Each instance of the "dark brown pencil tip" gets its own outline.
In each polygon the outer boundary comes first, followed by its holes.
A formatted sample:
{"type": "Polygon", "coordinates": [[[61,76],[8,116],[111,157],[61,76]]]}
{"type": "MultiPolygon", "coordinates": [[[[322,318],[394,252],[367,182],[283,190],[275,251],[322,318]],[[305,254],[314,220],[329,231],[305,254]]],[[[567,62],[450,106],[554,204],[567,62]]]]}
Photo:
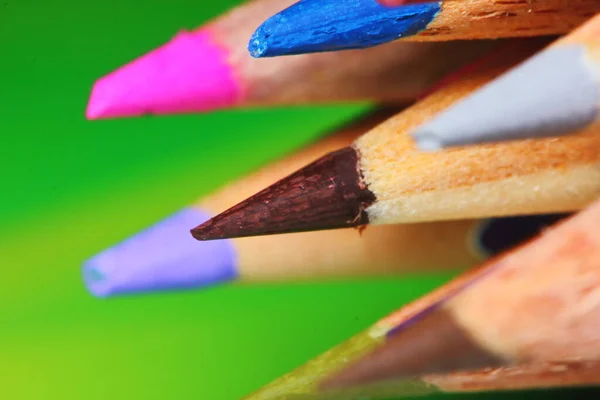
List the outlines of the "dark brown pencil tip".
{"type": "Polygon", "coordinates": [[[340,150],[330,153],[283,179],[191,230],[192,236],[198,240],[208,240],[329,229],[359,226],[369,223],[365,209],[375,201],[375,196],[364,185],[358,171],[358,155],[355,149],[347,147],[340,150]]]}
{"type": "Polygon", "coordinates": [[[411,321],[406,327],[402,326],[388,334],[384,344],[323,382],[322,388],[326,390],[339,389],[371,384],[389,380],[407,379],[427,374],[434,374],[506,365],[507,361],[499,358],[477,344],[473,341],[467,332],[456,323],[451,315],[441,307],[428,312],[419,321],[411,321]]]}

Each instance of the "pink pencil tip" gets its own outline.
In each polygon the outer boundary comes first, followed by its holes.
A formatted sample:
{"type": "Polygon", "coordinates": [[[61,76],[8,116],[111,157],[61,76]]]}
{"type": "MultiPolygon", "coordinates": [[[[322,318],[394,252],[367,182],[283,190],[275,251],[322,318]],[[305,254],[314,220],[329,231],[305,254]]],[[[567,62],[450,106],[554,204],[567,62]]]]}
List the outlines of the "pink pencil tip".
{"type": "Polygon", "coordinates": [[[203,30],[194,32],[182,32],[166,44],[146,54],[100,79],[94,84],[86,111],[86,118],[93,119],[137,116],[148,114],[160,115],[201,112],[230,107],[238,103],[243,95],[241,86],[235,78],[235,72],[228,63],[228,51],[219,47],[212,39],[210,31],[203,30]]]}

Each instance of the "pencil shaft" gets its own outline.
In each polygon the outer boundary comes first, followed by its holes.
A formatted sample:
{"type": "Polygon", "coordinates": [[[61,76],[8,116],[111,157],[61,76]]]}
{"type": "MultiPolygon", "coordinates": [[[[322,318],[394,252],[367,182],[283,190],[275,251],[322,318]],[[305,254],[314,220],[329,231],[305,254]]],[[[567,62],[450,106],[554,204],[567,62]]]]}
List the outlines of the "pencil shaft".
{"type": "Polygon", "coordinates": [[[597,328],[600,323],[600,229],[600,201],[550,230],[536,241],[488,265],[490,273],[452,299],[447,306],[463,326],[467,326],[473,337],[492,352],[507,358],[520,361],[533,360],[549,361],[554,360],[600,359],[600,333],[597,328]]]}

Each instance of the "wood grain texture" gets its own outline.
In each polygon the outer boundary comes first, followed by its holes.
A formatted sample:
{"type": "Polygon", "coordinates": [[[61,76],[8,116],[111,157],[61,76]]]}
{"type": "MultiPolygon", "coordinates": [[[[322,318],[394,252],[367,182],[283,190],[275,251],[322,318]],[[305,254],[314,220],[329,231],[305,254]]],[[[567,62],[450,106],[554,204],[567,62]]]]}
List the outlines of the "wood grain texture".
{"type": "Polygon", "coordinates": [[[488,274],[448,302],[445,308],[451,311],[460,325],[467,328],[478,342],[494,352],[518,361],[600,360],[600,247],[600,202],[595,202],[590,207],[564,222],[548,230],[537,240],[487,265],[488,274]]]}
{"type": "MultiPolygon", "coordinates": [[[[582,212],[545,231],[535,240],[505,255],[500,256],[458,279],[454,285],[446,285],[442,290],[446,297],[428,298],[412,307],[419,307],[419,313],[406,315],[390,330],[389,319],[378,324],[383,328],[387,327],[386,339],[378,347],[344,369],[329,381],[340,387],[396,379],[401,380],[420,375],[437,373],[446,365],[448,372],[496,366],[519,365],[525,363],[575,363],[600,361],[600,229],[600,200],[582,212]]],[[[580,374],[587,376],[585,367],[580,374]]]]}
{"type": "Polygon", "coordinates": [[[429,153],[419,151],[410,137],[410,132],[429,118],[475,90],[507,69],[543,47],[547,42],[522,42],[519,46],[509,47],[473,71],[431,95],[414,106],[383,123],[358,139],[354,145],[360,155],[360,167],[366,184],[378,200],[367,210],[371,223],[378,224],[479,217],[572,211],[582,208],[591,202],[600,191],[600,138],[595,127],[573,136],[559,138],[541,139],[465,147],[429,153]]]}
{"type": "Polygon", "coordinates": [[[446,0],[441,3],[441,10],[427,28],[416,35],[406,38],[406,40],[434,41],[447,40],[474,39],[491,39],[495,38],[539,36],[566,33],[572,30],[600,11],[600,3],[594,0],[446,0]]]}

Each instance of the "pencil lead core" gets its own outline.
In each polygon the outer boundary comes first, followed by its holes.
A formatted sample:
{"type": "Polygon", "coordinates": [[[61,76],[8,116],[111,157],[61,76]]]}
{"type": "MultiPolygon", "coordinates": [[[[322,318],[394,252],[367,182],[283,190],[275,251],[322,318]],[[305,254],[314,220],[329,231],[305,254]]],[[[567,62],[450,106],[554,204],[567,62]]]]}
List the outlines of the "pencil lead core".
{"type": "Polygon", "coordinates": [[[273,234],[351,227],[366,225],[369,221],[365,209],[375,201],[375,196],[366,186],[359,175],[357,151],[350,146],[326,155],[217,216],[193,229],[191,233],[197,240],[207,240],[273,234]]]}

